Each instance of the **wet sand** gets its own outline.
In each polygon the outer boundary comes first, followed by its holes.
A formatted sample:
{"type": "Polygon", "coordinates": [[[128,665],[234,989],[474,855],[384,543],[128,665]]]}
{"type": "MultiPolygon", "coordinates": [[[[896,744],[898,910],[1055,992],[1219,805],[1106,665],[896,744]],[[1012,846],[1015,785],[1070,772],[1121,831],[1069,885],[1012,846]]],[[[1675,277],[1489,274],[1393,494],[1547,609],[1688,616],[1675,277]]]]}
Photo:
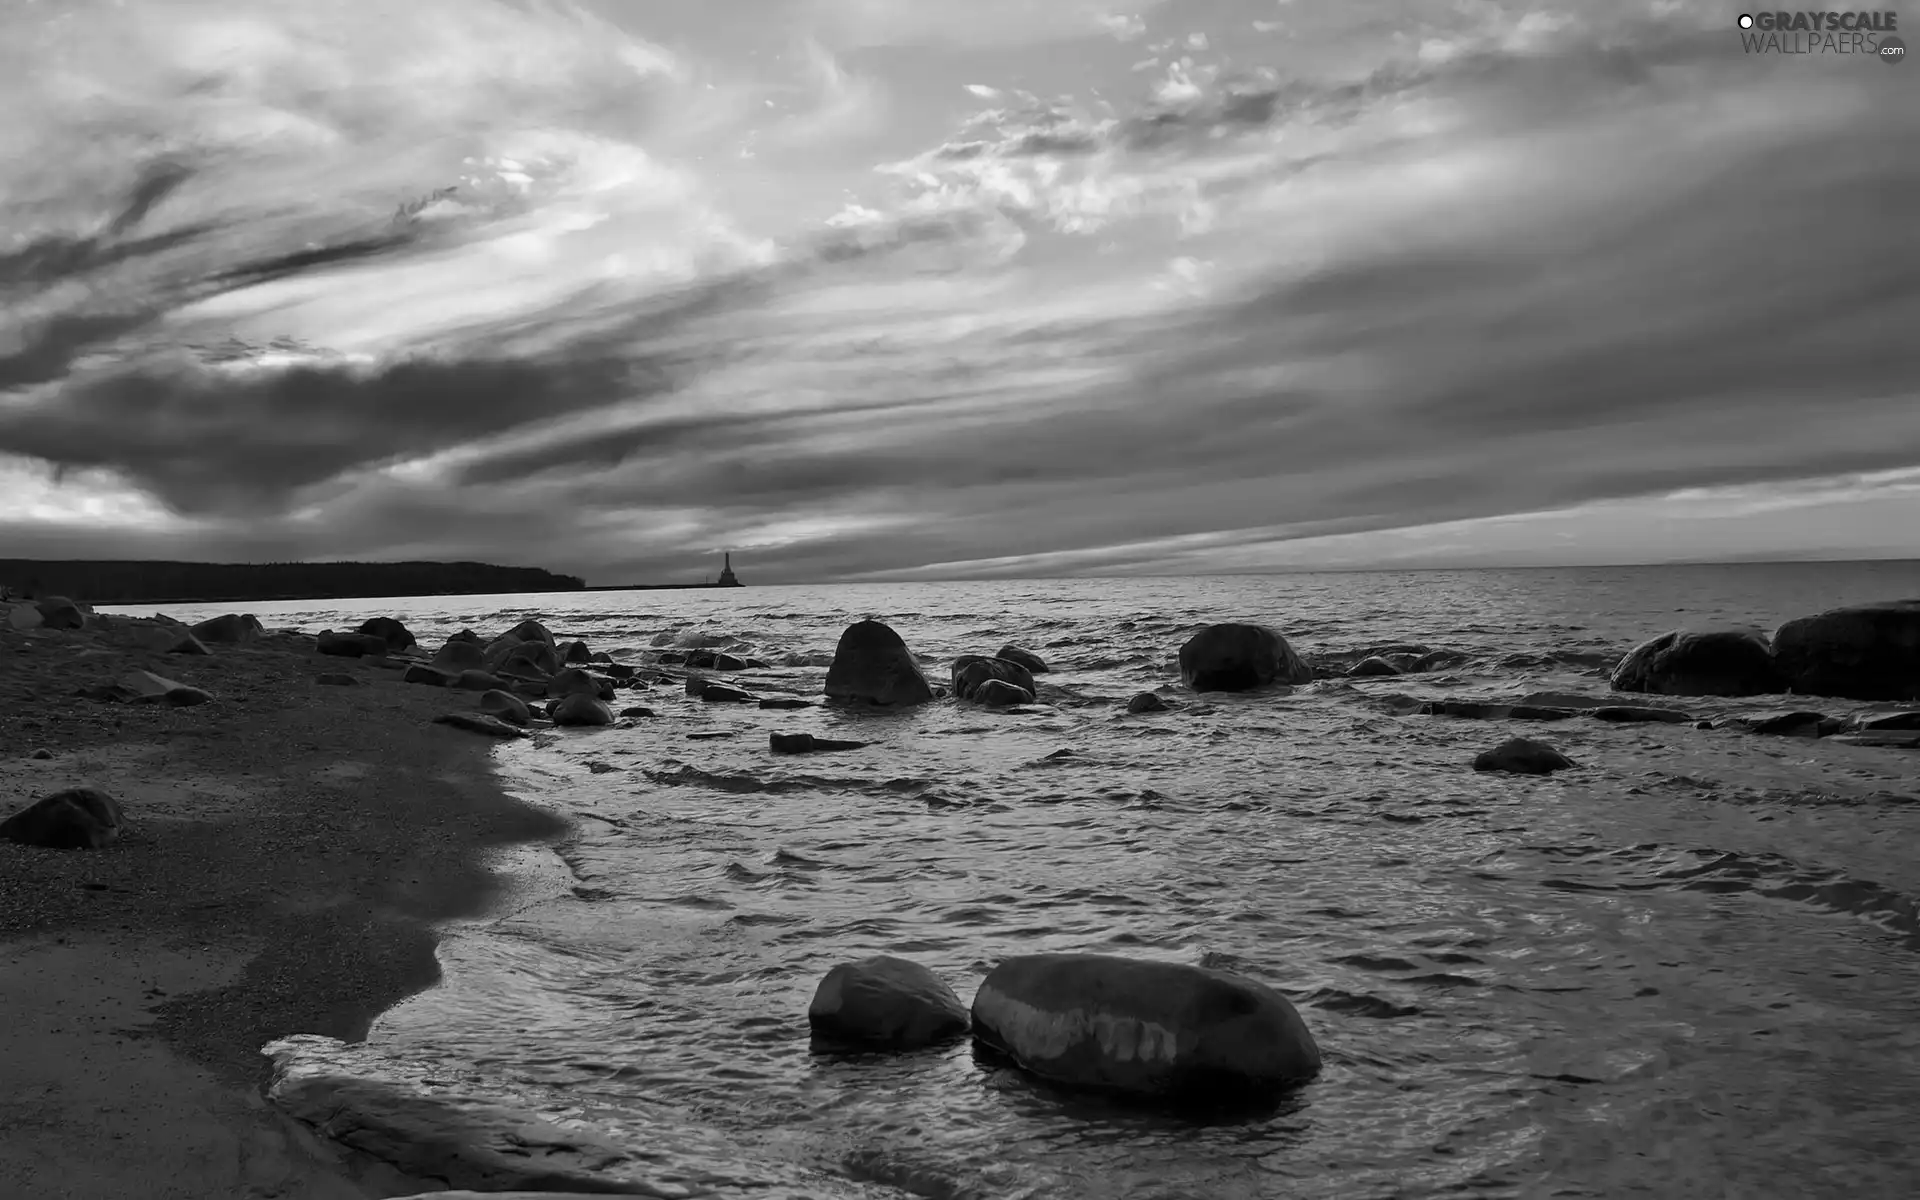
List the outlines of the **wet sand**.
{"type": "Polygon", "coordinates": [[[558,835],[562,823],[503,794],[488,767],[491,740],[430,722],[472,698],[401,684],[397,671],[314,653],[312,639],[274,635],[248,646],[214,646],[210,658],[142,650],[125,619],[85,632],[0,630],[0,818],[49,792],[82,784],[107,790],[125,805],[129,832],[101,851],[50,850],[0,845],[0,1124],[0,1177],[15,1194],[49,1200],[281,1197],[328,1200],[413,1194],[427,1186],[316,1138],[261,1099],[269,1067],[260,1045],[282,1035],[308,1032],[357,1041],[379,1012],[438,979],[433,922],[486,910],[501,887],[482,861],[488,848],[558,835]],[[213,693],[216,702],[189,708],[102,703],[73,693],[140,666],[213,693]],[[362,686],[317,685],[320,671],[353,673],[362,686]]]}

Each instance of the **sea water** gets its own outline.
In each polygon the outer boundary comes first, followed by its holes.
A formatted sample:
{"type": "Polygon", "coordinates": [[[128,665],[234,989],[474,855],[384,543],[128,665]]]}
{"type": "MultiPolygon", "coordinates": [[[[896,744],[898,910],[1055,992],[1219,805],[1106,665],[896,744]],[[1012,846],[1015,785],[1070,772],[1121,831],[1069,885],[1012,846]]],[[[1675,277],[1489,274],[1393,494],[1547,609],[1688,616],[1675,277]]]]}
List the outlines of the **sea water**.
{"type": "MultiPolygon", "coordinates": [[[[1019,643],[1052,663],[1036,711],[1009,714],[943,700],[906,712],[777,711],[697,702],[670,687],[621,695],[658,713],[629,729],[561,731],[497,751],[508,788],[573,817],[574,833],[546,855],[548,883],[448,932],[444,983],[384,1015],[369,1042],[391,1059],[456,1077],[500,1100],[601,1125],[631,1141],[672,1123],[717,1131],[743,1151],[950,1197],[1900,1197],[1920,1191],[1920,917],[1920,754],[1672,725],[1530,724],[1392,715],[1382,696],[1509,697],[1540,688],[1604,695],[1608,667],[1637,640],[1686,623],[1772,625],[1838,604],[1920,595],[1920,564],[1884,563],[786,587],[246,604],[270,626],[351,627],[370,614],[399,616],[428,647],[465,626],[489,637],[529,615],[629,662],[670,646],[712,645],[773,664],[741,678],[761,695],[817,695],[839,631],[869,614],[893,625],[939,683],[952,656],[1019,643]],[[938,970],[965,1000],[1001,957],[1047,950],[1099,951],[1221,966],[1267,982],[1293,998],[1325,1051],[1325,1072],[1274,1113],[1194,1121],[1058,1094],[957,1045],[908,1055],[828,1056],[811,1051],[804,1012],[815,984],[834,963],[878,953],[904,955],[938,970]],[[1218,619],[1270,622],[1308,656],[1403,641],[1467,652],[1463,666],[1427,676],[1315,683],[1281,694],[1191,696],[1178,686],[1175,652],[1192,630],[1218,619]],[[1580,765],[1549,779],[1476,774],[1471,757],[1517,732],[1548,740],[1580,765]],[[771,731],[803,731],[870,742],[858,752],[772,756],[771,731]],[[1160,689],[1172,711],[1128,716],[1126,699],[1160,689]]],[[[1668,700],[1706,717],[1779,707],[1766,701],[1668,700]]],[[[166,607],[186,620],[228,608],[166,607]]],[[[1840,716],[1863,705],[1800,701],[1840,716]]]]}

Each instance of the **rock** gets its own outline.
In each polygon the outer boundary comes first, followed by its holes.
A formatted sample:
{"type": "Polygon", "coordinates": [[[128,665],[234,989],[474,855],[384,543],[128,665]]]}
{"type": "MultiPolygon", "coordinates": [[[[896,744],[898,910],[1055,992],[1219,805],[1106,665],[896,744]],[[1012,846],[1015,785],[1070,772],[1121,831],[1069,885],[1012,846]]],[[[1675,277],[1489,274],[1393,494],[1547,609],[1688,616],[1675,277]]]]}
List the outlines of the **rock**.
{"type": "Polygon", "coordinates": [[[656,656],[655,661],[662,664],[679,665],[686,663],[687,655],[682,652],[669,650],[660,652],[656,656]]]}
{"type": "Polygon", "coordinates": [[[211,701],[213,697],[203,690],[142,670],[132,670],[121,675],[113,686],[120,691],[122,699],[133,702],[148,703],[162,703],[170,707],[184,707],[200,705],[211,701]]]}
{"type": "Polygon", "coordinates": [[[1767,735],[1817,738],[1842,731],[1847,725],[1847,721],[1814,711],[1789,711],[1746,718],[1742,722],[1750,732],[1767,735]]]}
{"type": "Polygon", "coordinates": [[[0,823],[0,837],[16,843],[52,849],[98,849],[115,840],[125,829],[124,813],[119,803],[105,792],[88,786],[63,790],[46,796],[0,823]]]}
{"type": "Polygon", "coordinates": [[[9,605],[8,620],[9,627],[16,630],[26,630],[38,628],[44,623],[44,619],[37,606],[31,603],[13,603],[9,605]]]}
{"type": "Polygon", "coordinates": [[[1448,698],[1424,703],[1418,711],[1431,715],[1443,715],[1469,719],[1562,720],[1578,715],[1577,709],[1521,703],[1514,704],[1448,698]]]}
{"type": "Polygon", "coordinates": [[[901,637],[886,624],[870,618],[849,626],[839,639],[824,684],[824,695],[839,700],[883,706],[905,706],[925,703],[934,698],[931,687],[901,637]]]}
{"type": "Polygon", "coordinates": [[[473,630],[468,627],[449,637],[449,641],[458,641],[470,643],[477,646],[484,646],[484,640],[473,630]]]}
{"type": "Polygon", "coordinates": [[[1831,742],[1867,747],[1898,749],[1920,749],[1920,731],[1883,731],[1840,734],[1825,739],[1831,742]]]}
{"type": "Polygon", "coordinates": [[[755,703],[759,699],[748,691],[732,685],[709,681],[699,695],[700,700],[711,703],[755,703]]]}
{"type": "Polygon", "coordinates": [[[168,648],[167,653],[191,656],[209,656],[211,652],[206,645],[193,635],[189,633],[183,635],[168,648]]]}
{"type": "Polygon", "coordinates": [[[1348,677],[1362,678],[1398,676],[1404,672],[1384,657],[1375,655],[1365,658],[1353,665],[1346,673],[1348,677]]]}
{"type": "Polygon", "coordinates": [[[953,695],[959,700],[973,700],[981,686],[990,681],[1007,682],[1032,696],[1036,689],[1032,676],[1025,667],[1008,660],[977,655],[962,655],[954,660],[951,669],[953,695]]]}
{"type": "Polygon", "coordinates": [[[357,686],[361,681],[352,674],[341,672],[322,672],[315,677],[315,682],[320,685],[333,686],[357,686]]]}
{"type": "Polygon", "coordinates": [[[550,676],[560,671],[561,667],[556,650],[551,644],[535,640],[514,642],[492,648],[486,656],[486,666],[498,673],[519,672],[550,676]]]}
{"type": "Polygon", "coordinates": [[[561,663],[568,666],[590,663],[592,659],[592,653],[588,645],[582,640],[575,640],[556,649],[561,663]]]}
{"type": "Polygon", "coordinates": [[[1033,692],[1001,679],[989,679],[979,685],[972,694],[973,701],[988,707],[1005,708],[1033,703],[1035,699],[1033,692]]]}
{"type": "Polygon", "coordinates": [[[730,730],[704,730],[685,733],[685,737],[689,740],[710,740],[728,738],[735,736],[734,732],[730,730]]]}
{"type": "Polygon", "coordinates": [[[1604,705],[1588,710],[1590,716],[1600,720],[1613,723],[1691,723],[1694,719],[1690,714],[1677,710],[1636,706],[1604,705]]]}
{"type": "Polygon", "coordinates": [[[994,657],[1018,665],[1031,674],[1050,673],[1050,667],[1040,656],[1033,652],[1009,643],[996,652],[994,657]]]}
{"type": "Polygon", "coordinates": [[[1274,684],[1302,684],[1312,681],[1313,673],[1277,631],[1261,625],[1238,623],[1212,624],[1193,635],[1178,651],[1182,681],[1194,691],[1246,691],[1274,684]]]}
{"type": "Polygon", "coordinates": [[[778,710],[790,710],[803,709],[815,707],[812,703],[803,699],[788,697],[775,697],[771,698],[762,698],[759,702],[759,707],[763,709],[778,710]]]}
{"type": "Polygon", "coordinates": [[[1920,730],[1920,711],[1906,711],[1879,715],[1863,715],[1856,720],[1856,727],[1862,731],[1897,731],[1920,730]]]}
{"type": "Polygon", "coordinates": [[[519,738],[532,736],[529,732],[492,715],[476,712],[451,712],[434,717],[433,722],[472,732],[505,738],[519,738]]]}
{"type": "Polygon", "coordinates": [[[1417,659],[1409,673],[1423,673],[1458,666],[1470,661],[1470,655],[1462,651],[1451,649],[1440,649],[1424,654],[1417,659]]]}
{"type": "Polygon", "coordinates": [[[1005,959],[982,981],[971,1008],[975,1037],[1037,1075],[1066,1085],[1117,1090],[1159,1099],[1213,1101],[1270,1096],[1314,1077],[1322,1067],[1319,1048],[1293,1006],[1279,993],[1254,980],[1198,966],[1090,954],[1038,954],[1005,959]]]}
{"type": "Polygon", "coordinates": [[[1522,696],[1516,703],[1520,705],[1586,710],[1610,705],[1611,700],[1578,694],[1553,691],[1535,691],[1522,696]]]}
{"type": "Polygon", "coordinates": [[[1920,598],[1841,608],[1786,622],[1776,630],[1772,641],[1774,665],[1795,693],[1872,701],[1903,701],[1920,699],[1920,598]]]}
{"type": "Polygon", "coordinates": [[[770,748],[774,753],[795,754],[822,751],[839,751],[859,749],[870,743],[861,741],[821,738],[804,732],[800,733],[770,733],[770,748]]]}
{"type": "Polygon", "coordinates": [[[1631,649],[1611,671],[1610,686],[1618,692],[1687,696],[1749,696],[1783,692],[1786,684],[1775,668],[1766,638],[1758,632],[1743,630],[1692,631],[1676,630],[1655,637],[1631,649]]]}
{"type": "Polygon", "coordinates": [[[736,672],[748,669],[747,661],[733,655],[724,653],[716,653],[712,655],[712,669],[727,672],[736,672]]]}
{"type": "Polygon", "coordinates": [[[1552,747],[1540,742],[1524,738],[1511,738],[1492,749],[1482,752],[1474,758],[1472,765],[1476,771],[1492,771],[1522,774],[1545,775],[1557,770],[1570,768],[1577,765],[1552,747]]]}
{"type": "Polygon", "coordinates": [[[417,663],[406,668],[402,677],[404,683],[443,687],[449,687],[457,677],[427,665],[417,663]]]}
{"type": "Polygon", "coordinates": [[[619,716],[623,718],[650,718],[657,715],[653,709],[643,706],[632,706],[620,710],[619,716]]]}
{"type": "Polygon", "coordinates": [[[602,664],[602,673],[619,683],[627,682],[635,678],[636,670],[632,665],[613,662],[610,658],[603,655],[596,655],[595,662],[602,664]]]}
{"type": "Polygon", "coordinates": [[[384,655],[388,650],[383,639],[367,637],[356,633],[348,634],[327,630],[318,634],[316,647],[319,654],[348,657],[376,657],[384,655]]]}
{"type": "Polygon", "coordinates": [[[555,646],[555,640],[549,630],[538,620],[528,619],[518,624],[504,636],[523,643],[529,642],[542,643],[551,648],[555,646]]]}
{"type": "Polygon", "coordinates": [[[591,661],[597,663],[607,665],[611,665],[615,662],[610,653],[606,652],[594,652],[591,656],[591,661]]]}
{"type": "Polygon", "coordinates": [[[813,1035],[832,1042],[897,1049],[918,1049],[965,1034],[970,1026],[969,1012],[948,984],[924,965],[897,957],[882,955],[834,966],[818,985],[807,1014],[813,1035]]]}
{"type": "Polygon", "coordinates": [[[1126,706],[1126,711],[1131,714],[1142,714],[1166,711],[1168,706],[1163,698],[1152,692],[1140,692],[1131,697],[1126,706]]]}
{"type": "Polygon", "coordinates": [[[75,602],[65,597],[51,596],[37,601],[35,607],[40,614],[42,627],[57,630],[83,630],[87,623],[86,616],[75,602]]]}
{"type": "Polygon", "coordinates": [[[477,702],[482,712],[515,725],[524,726],[531,721],[531,711],[522,699],[504,690],[496,689],[484,692],[477,702]]]}
{"type": "Polygon", "coordinates": [[[463,670],[454,677],[449,686],[463,690],[486,691],[502,689],[505,685],[502,680],[483,670],[463,670]]]}
{"type": "Polygon", "coordinates": [[[548,716],[558,726],[607,726],[614,724],[615,718],[609,704],[594,695],[582,692],[574,692],[562,696],[549,705],[548,716]]]}
{"type": "Polygon", "coordinates": [[[255,615],[230,613],[203,621],[190,627],[189,632],[204,643],[229,644],[241,644],[253,642],[263,633],[263,627],[255,615]]]}
{"type": "Polygon", "coordinates": [[[463,671],[483,669],[487,663],[484,650],[477,642],[456,638],[451,639],[437,651],[431,661],[433,667],[444,672],[456,674],[463,671]]]}
{"type": "Polygon", "coordinates": [[[52,752],[45,747],[34,749],[27,757],[33,760],[51,760],[54,756],[52,752]]]}
{"type": "Polygon", "coordinates": [[[364,637],[375,637],[381,639],[389,652],[398,652],[416,645],[416,639],[399,620],[391,617],[374,617],[363,622],[355,632],[364,637]]]}
{"type": "Polygon", "coordinates": [[[615,697],[615,685],[611,679],[579,668],[568,668],[555,674],[547,680],[547,690],[549,695],[557,698],[575,694],[589,695],[610,703],[615,697]]]}

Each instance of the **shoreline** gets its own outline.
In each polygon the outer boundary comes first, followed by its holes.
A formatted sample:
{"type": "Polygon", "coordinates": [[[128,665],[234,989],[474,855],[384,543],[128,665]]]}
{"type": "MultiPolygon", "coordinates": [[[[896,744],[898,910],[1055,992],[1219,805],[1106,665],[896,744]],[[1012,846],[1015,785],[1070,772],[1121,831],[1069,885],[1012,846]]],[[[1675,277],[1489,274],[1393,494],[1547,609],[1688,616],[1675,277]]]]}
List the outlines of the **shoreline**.
{"type": "Polygon", "coordinates": [[[142,649],[131,618],[110,618],[83,632],[0,630],[0,705],[14,714],[0,759],[0,806],[7,814],[61,787],[99,786],[123,802],[129,830],[100,851],[49,851],[0,842],[0,993],[15,1016],[0,1032],[0,1175],[49,1200],[140,1196],[201,1200],[258,1195],[345,1200],[424,1191],[420,1182],[321,1138],[271,1107],[261,1094],[272,1068],[260,1047],[281,1036],[310,1033],[359,1042],[381,1012],[438,982],[439,923],[484,914],[512,885],[482,862],[489,850],[556,839],[569,827],[563,818],[508,795],[494,770],[489,740],[430,722],[449,707],[447,692],[403,685],[392,671],[314,655],[310,638],[276,634],[191,659],[142,649]],[[212,692],[216,702],[187,708],[99,703],[73,693],[131,669],[147,669],[212,692]],[[322,669],[358,675],[361,687],[317,685],[322,669]]]}

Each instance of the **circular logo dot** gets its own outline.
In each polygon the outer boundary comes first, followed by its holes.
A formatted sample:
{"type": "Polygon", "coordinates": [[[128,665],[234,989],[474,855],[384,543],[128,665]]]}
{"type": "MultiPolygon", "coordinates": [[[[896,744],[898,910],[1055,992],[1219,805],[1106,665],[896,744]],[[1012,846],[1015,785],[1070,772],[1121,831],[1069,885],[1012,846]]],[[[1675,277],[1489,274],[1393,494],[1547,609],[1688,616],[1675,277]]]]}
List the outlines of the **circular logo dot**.
{"type": "Polygon", "coordinates": [[[1882,61],[1891,63],[1903,61],[1906,55],[1906,49],[1904,41],[1896,36],[1888,36],[1880,41],[1878,49],[1878,55],[1882,61]]]}
{"type": "Polygon", "coordinates": [[[1743,14],[1738,17],[1737,23],[1740,29],[1744,30],[1751,29],[1754,24],[1754,17],[1748,14],[1743,14]]]}

